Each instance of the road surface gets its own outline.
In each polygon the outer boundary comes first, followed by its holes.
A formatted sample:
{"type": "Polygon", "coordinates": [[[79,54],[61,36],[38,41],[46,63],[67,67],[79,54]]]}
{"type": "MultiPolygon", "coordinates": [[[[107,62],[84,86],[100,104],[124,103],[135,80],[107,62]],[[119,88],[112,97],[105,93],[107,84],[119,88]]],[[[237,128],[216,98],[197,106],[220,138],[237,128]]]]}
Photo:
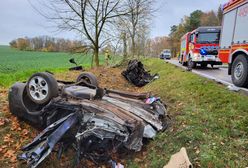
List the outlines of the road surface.
{"type": "MultiPolygon", "coordinates": [[[[227,86],[230,90],[238,92],[242,92],[248,95],[248,89],[245,88],[235,87],[233,83],[232,84],[231,76],[228,75],[228,70],[227,66],[215,66],[220,68],[210,68],[212,67],[202,68],[200,67],[192,70],[192,72],[201,76],[215,81],[219,83],[221,83],[227,86]]],[[[187,68],[183,66],[177,60],[171,59],[173,60],[166,60],[166,62],[168,62],[172,64],[182,68],[187,69],[187,68]]]]}

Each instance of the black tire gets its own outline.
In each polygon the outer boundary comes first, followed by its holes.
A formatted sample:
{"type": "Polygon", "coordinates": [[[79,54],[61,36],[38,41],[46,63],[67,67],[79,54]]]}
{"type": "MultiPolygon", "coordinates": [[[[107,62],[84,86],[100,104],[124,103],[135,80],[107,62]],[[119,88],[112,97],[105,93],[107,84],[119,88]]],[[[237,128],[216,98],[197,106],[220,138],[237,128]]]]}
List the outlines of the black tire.
{"type": "Polygon", "coordinates": [[[51,73],[43,72],[41,73],[36,73],[30,77],[30,78],[27,83],[26,88],[27,94],[28,96],[34,103],[42,105],[49,103],[51,99],[58,96],[58,84],[56,80],[51,73]]]}
{"type": "Polygon", "coordinates": [[[187,65],[189,69],[193,69],[196,68],[196,63],[192,61],[192,57],[191,59],[190,57],[187,63],[187,65]]]}
{"type": "Polygon", "coordinates": [[[87,72],[80,74],[77,79],[76,82],[78,82],[82,80],[84,80],[88,83],[97,87],[99,86],[98,81],[96,77],[93,73],[87,72]]]}
{"type": "Polygon", "coordinates": [[[233,83],[237,86],[240,87],[247,87],[248,85],[248,57],[245,55],[238,55],[234,61],[232,65],[232,69],[231,74],[233,83]]]}
{"type": "Polygon", "coordinates": [[[204,68],[206,68],[208,64],[206,63],[201,63],[201,67],[204,68]]]}
{"type": "Polygon", "coordinates": [[[184,66],[187,66],[189,64],[186,62],[182,62],[183,67],[184,66]]]}

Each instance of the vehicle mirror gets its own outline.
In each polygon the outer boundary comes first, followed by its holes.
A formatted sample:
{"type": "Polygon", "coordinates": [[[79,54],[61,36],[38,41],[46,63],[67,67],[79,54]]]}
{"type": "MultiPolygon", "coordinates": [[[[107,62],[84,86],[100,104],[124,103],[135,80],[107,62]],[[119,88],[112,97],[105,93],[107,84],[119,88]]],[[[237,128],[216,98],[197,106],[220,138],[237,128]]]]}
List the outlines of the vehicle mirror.
{"type": "Polygon", "coordinates": [[[195,37],[198,38],[199,34],[199,32],[195,32],[195,37]]]}
{"type": "Polygon", "coordinates": [[[77,63],[76,63],[74,58],[73,58],[69,60],[69,62],[76,65],[77,67],[77,63]]]}

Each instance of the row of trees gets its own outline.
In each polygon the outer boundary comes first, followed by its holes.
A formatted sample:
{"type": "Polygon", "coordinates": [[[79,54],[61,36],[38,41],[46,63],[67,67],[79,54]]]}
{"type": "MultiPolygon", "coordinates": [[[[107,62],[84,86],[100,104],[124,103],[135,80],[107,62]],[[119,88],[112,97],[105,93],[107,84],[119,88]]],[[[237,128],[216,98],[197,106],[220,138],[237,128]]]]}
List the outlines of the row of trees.
{"type": "Polygon", "coordinates": [[[163,50],[165,49],[169,49],[170,47],[169,42],[169,38],[165,36],[161,37],[157,37],[152,39],[147,40],[146,47],[146,54],[144,55],[151,57],[158,57],[163,50]]]}
{"type": "Polygon", "coordinates": [[[123,51],[124,59],[129,55],[133,56],[140,55],[144,55],[145,51],[146,42],[149,36],[150,22],[154,11],[153,6],[154,0],[62,0],[39,0],[34,2],[30,2],[38,12],[57,25],[55,26],[60,30],[73,31],[77,32],[84,42],[86,46],[92,50],[94,57],[95,66],[99,66],[99,53],[104,47],[109,46],[115,51],[121,47],[123,51]],[[46,12],[41,11],[46,8],[46,12]]]}
{"type": "Polygon", "coordinates": [[[191,13],[190,16],[186,16],[182,19],[180,24],[178,25],[174,25],[171,27],[171,31],[169,37],[169,42],[172,52],[174,56],[177,56],[177,54],[180,50],[180,40],[182,36],[186,33],[191,31],[201,26],[220,26],[222,22],[222,16],[223,16],[221,7],[220,6],[217,12],[213,11],[205,12],[200,11],[202,10],[197,10],[191,13]]]}
{"type": "Polygon", "coordinates": [[[12,42],[11,45],[21,49],[43,50],[43,48],[48,51],[67,51],[73,48],[83,48],[92,51],[95,65],[99,67],[99,56],[100,52],[107,48],[115,54],[122,53],[124,60],[129,56],[137,56],[141,55],[148,56],[157,56],[165,48],[171,48],[174,55],[179,51],[180,45],[180,38],[186,33],[200,26],[216,26],[221,24],[222,16],[222,10],[219,8],[218,12],[211,11],[205,13],[199,10],[192,12],[189,16],[185,16],[179,25],[175,25],[171,27],[171,31],[169,38],[165,37],[161,37],[153,39],[149,39],[151,22],[155,11],[154,6],[155,0],[62,0],[38,0],[30,3],[39,3],[39,5],[35,4],[32,4],[36,10],[45,17],[54,23],[59,30],[70,31],[75,31],[84,43],[77,41],[60,40],[46,37],[42,38],[44,42],[41,45],[38,39],[18,39],[12,42]],[[46,8],[45,13],[41,10],[46,8]]]}
{"type": "Polygon", "coordinates": [[[82,48],[83,44],[81,41],[75,40],[71,40],[60,38],[55,38],[47,36],[39,36],[41,37],[27,38],[29,37],[15,39],[10,42],[10,46],[13,48],[16,48],[20,50],[31,51],[36,51],[55,52],[74,52],[82,48]]]}

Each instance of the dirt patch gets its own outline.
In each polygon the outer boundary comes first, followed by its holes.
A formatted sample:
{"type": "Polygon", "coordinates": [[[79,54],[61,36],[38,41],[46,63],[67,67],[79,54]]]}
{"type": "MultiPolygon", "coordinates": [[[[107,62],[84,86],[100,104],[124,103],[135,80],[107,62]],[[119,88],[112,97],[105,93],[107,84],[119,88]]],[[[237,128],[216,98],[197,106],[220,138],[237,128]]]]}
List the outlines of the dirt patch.
{"type": "MultiPolygon", "coordinates": [[[[101,67],[96,69],[91,69],[90,72],[91,72],[97,76],[100,86],[100,87],[105,88],[121,90],[128,91],[133,91],[140,92],[143,90],[127,82],[121,74],[122,70],[123,69],[115,68],[107,68],[101,67]]],[[[73,72],[68,72],[57,74],[55,75],[57,79],[71,81],[75,81],[80,73],[80,72],[75,71],[73,72]]]]}
{"type": "MultiPolygon", "coordinates": [[[[2,140],[0,143],[0,156],[4,156],[0,158],[0,167],[23,167],[23,165],[18,162],[16,157],[20,152],[21,147],[32,141],[34,137],[40,132],[36,130],[22,121],[10,114],[8,106],[8,101],[7,97],[8,93],[8,89],[4,88],[0,88],[0,137],[2,140]]],[[[89,70],[97,76],[100,84],[100,87],[133,92],[141,92],[142,89],[135,87],[127,82],[122,76],[121,73],[122,70],[117,68],[107,68],[99,67],[101,68],[89,70]]],[[[67,156],[67,154],[62,157],[62,162],[57,159],[55,153],[42,164],[46,167],[70,167],[73,163],[73,157],[67,156]]],[[[75,81],[80,72],[75,71],[71,72],[67,72],[63,73],[55,74],[56,78],[60,80],[75,81]]]]}

